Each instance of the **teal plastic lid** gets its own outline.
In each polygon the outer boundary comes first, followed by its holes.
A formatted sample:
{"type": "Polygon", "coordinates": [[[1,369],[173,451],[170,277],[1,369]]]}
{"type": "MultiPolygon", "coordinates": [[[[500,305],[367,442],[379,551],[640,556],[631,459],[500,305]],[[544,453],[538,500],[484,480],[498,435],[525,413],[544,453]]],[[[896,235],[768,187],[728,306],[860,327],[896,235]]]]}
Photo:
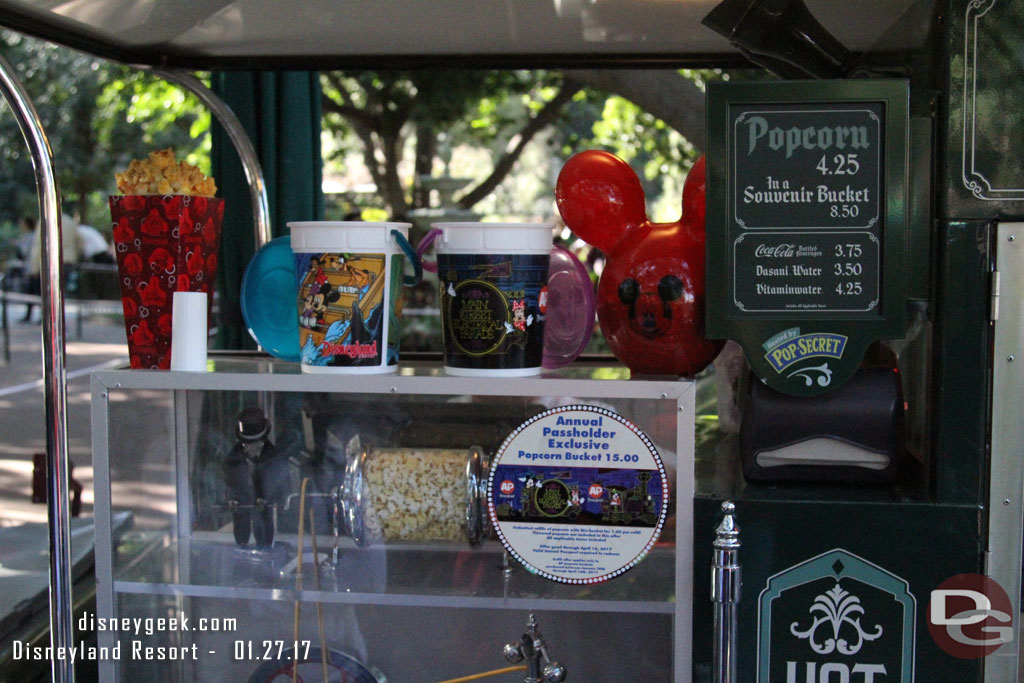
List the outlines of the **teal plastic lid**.
{"type": "Polygon", "coordinates": [[[256,252],[246,269],[241,286],[241,310],[249,333],[262,348],[272,355],[283,360],[298,362],[301,356],[297,303],[298,284],[296,267],[289,237],[280,237],[268,242],[256,252]]]}

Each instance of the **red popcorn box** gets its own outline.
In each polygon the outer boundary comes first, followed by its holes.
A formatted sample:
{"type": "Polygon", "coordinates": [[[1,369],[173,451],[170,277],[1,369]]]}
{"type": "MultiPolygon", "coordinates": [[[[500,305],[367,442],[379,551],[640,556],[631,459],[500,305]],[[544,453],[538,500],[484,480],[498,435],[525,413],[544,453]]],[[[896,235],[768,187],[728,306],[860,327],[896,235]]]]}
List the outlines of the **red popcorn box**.
{"type": "Polygon", "coordinates": [[[206,292],[211,303],[216,274],[224,206],[224,199],[183,195],[127,195],[110,197],[109,202],[131,369],[170,369],[173,291],[206,292]]]}

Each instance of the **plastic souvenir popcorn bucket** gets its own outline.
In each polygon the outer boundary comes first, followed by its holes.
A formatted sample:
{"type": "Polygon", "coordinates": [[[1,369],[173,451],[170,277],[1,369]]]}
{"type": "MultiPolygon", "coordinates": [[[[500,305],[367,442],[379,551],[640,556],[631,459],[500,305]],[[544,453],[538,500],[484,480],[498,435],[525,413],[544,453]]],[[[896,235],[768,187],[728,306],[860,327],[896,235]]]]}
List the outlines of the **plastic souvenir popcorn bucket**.
{"type": "Polygon", "coordinates": [[[341,221],[288,222],[291,233],[291,247],[296,259],[297,301],[302,371],[312,373],[378,373],[395,372],[398,364],[400,305],[404,263],[408,255],[416,265],[418,261],[407,241],[409,223],[341,221]]]}

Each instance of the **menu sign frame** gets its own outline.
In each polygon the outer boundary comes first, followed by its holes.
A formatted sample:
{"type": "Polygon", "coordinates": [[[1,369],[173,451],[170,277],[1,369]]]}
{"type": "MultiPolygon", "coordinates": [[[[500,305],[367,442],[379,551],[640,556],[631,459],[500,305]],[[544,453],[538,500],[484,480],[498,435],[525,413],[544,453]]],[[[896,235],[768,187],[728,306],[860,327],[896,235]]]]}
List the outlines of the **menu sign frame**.
{"type": "Polygon", "coordinates": [[[861,80],[712,82],[707,90],[707,334],[713,338],[731,338],[743,345],[752,370],[771,387],[790,395],[811,396],[837,388],[856,371],[869,345],[876,340],[902,337],[906,329],[909,131],[909,84],[904,79],[861,80]]]}

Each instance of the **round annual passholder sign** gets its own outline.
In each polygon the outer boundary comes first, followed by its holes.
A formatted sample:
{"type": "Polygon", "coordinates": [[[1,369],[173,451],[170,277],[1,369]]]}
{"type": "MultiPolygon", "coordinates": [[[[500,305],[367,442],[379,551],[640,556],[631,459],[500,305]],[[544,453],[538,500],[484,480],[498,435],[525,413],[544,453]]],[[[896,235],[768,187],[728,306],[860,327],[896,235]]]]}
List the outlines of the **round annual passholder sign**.
{"type": "Polygon", "coordinates": [[[547,410],[522,424],[506,438],[493,462],[488,482],[489,519],[506,549],[530,571],[555,581],[573,584],[595,584],[616,577],[640,562],[652,548],[664,527],[669,497],[665,467],[653,443],[636,425],[610,410],[590,405],[570,405],[547,410]]]}

